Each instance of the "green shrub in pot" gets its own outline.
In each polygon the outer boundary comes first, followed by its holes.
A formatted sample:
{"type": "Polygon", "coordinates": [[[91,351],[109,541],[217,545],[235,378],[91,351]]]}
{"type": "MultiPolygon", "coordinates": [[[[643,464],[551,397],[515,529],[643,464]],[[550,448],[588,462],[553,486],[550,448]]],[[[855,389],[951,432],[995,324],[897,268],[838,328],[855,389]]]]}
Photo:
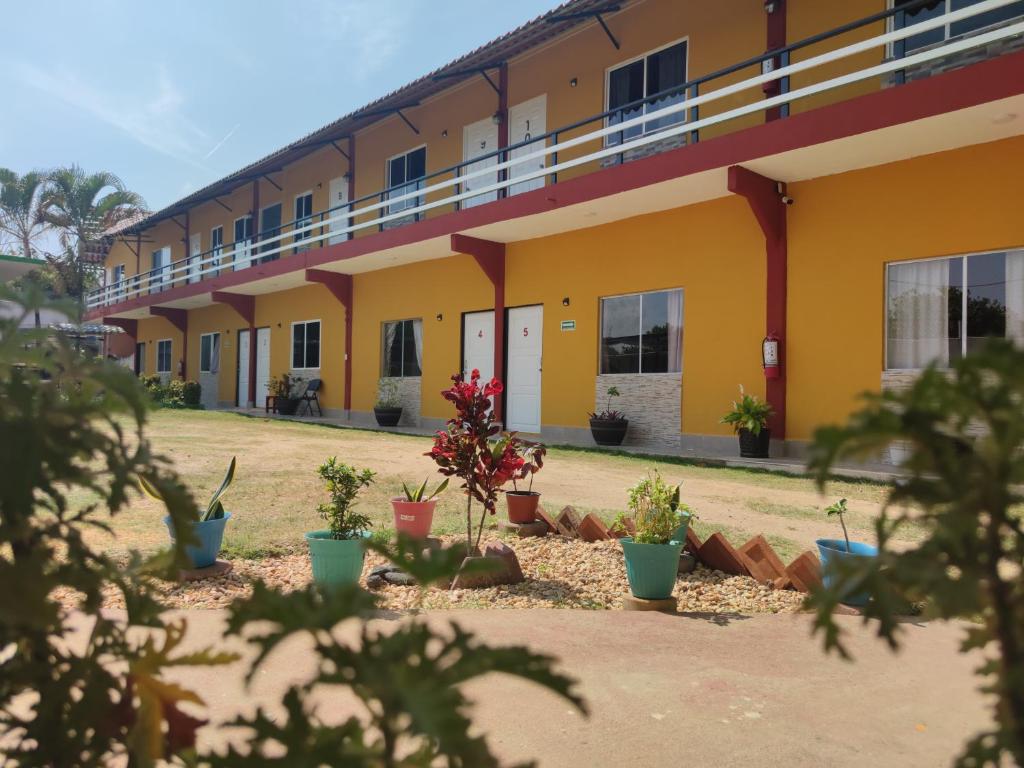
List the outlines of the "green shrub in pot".
{"type": "Polygon", "coordinates": [[[305,536],[310,550],[314,580],[322,584],[333,585],[356,582],[359,578],[365,554],[363,542],[369,535],[371,522],[369,518],[353,509],[358,492],[372,483],[376,474],[370,469],[359,470],[332,457],[319,467],[318,474],[325,481],[330,498],[329,502],[318,505],[318,513],[329,524],[326,530],[307,532],[305,536]]]}
{"type": "MultiPolygon", "coordinates": [[[[621,539],[628,578],[632,594],[636,597],[646,599],[663,599],[671,596],[679,566],[679,560],[689,523],[693,516],[692,510],[680,501],[681,485],[667,485],[656,469],[629,491],[628,509],[635,529],[635,535],[621,539]]],[[[620,515],[617,525],[623,523],[624,515],[620,515]]]]}
{"type": "Polygon", "coordinates": [[[721,423],[730,425],[738,436],[741,458],[769,458],[770,431],[767,427],[768,421],[774,412],[772,406],[754,395],[747,394],[740,384],[740,398],[732,402],[732,408],[720,419],[721,423]]]}

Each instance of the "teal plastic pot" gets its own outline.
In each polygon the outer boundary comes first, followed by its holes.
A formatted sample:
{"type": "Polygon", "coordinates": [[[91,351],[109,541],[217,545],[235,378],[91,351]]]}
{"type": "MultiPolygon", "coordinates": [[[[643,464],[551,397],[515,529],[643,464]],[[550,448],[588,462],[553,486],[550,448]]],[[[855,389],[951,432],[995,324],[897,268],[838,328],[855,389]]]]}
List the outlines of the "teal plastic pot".
{"type": "Polygon", "coordinates": [[[671,596],[675,585],[683,542],[675,541],[665,544],[643,544],[634,542],[630,536],[620,540],[623,550],[627,575],[633,597],[645,599],[664,599],[671,596]]]}
{"type": "MultiPolygon", "coordinates": [[[[859,559],[877,557],[878,553],[877,548],[869,544],[853,541],[849,543],[849,551],[845,540],[829,539],[818,539],[816,543],[819,551],[821,562],[823,583],[826,588],[831,588],[835,578],[835,569],[838,563],[859,559]]],[[[857,593],[849,592],[840,597],[842,603],[853,606],[862,606],[867,604],[869,597],[866,593],[857,593]]]]}
{"type": "Polygon", "coordinates": [[[673,537],[673,541],[679,542],[685,544],[687,538],[688,528],[692,519],[692,514],[684,513],[679,513],[682,521],[680,525],[677,529],[673,537]]]}
{"type": "Polygon", "coordinates": [[[362,532],[357,539],[333,539],[329,530],[306,532],[305,538],[309,547],[314,581],[321,585],[334,586],[345,584],[357,583],[361,575],[365,554],[363,541],[371,536],[369,532],[362,532]]]}
{"type": "MultiPolygon", "coordinates": [[[[231,512],[225,512],[222,518],[205,521],[197,521],[192,524],[192,528],[200,544],[186,547],[186,553],[194,568],[204,568],[214,564],[221,548],[226,523],[231,517],[231,512]]],[[[174,532],[170,517],[165,515],[164,520],[169,532],[172,542],[174,541],[174,532]]]]}

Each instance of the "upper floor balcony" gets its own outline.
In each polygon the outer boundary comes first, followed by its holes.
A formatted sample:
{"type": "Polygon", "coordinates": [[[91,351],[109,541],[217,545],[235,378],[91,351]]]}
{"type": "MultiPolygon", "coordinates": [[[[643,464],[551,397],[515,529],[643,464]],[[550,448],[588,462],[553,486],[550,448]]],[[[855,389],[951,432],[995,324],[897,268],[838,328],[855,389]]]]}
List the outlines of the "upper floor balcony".
{"type": "MultiPolygon", "coordinates": [[[[986,0],[969,4],[944,0],[909,0],[888,9],[630,101],[537,135],[527,132],[522,139],[430,173],[417,149],[388,161],[388,187],[332,207],[313,211],[310,200],[296,201],[296,216],[286,221],[270,219],[254,210],[235,221],[232,241],[213,242],[208,249],[174,261],[155,256],[153,268],[127,277],[120,273],[86,298],[90,316],[138,311],[149,305],[198,306],[193,299],[230,285],[240,292],[260,293],[304,284],[303,269],[313,266],[354,273],[393,265],[395,258],[367,259],[367,255],[405,247],[405,259],[438,258],[452,253],[447,245],[408,250],[432,239],[447,242],[437,222],[453,214],[451,230],[486,234],[497,239],[523,239],[686,204],[726,193],[712,186],[702,190],[653,187],[656,181],[716,168],[711,145],[732,136],[731,148],[750,146],[731,157],[733,162],[805,148],[816,140],[803,136],[795,115],[864,94],[895,92],[913,82],[1024,48],[1024,1],[986,0]],[[625,178],[623,165],[671,151],[673,158],[700,157],[700,162],[681,159],[650,175],[625,178]],[[606,197],[608,203],[584,214],[570,210],[572,201],[606,197]],[[769,127],[776,126],[769,142],[739,141],[740,134],[769,127]],[[646,184],[655,190],[629,199],[619,194],[646,184]],[[517,227],[494,230],[496,222],[518,220],[517,227]],[[398,227],[417,234],[396,237],[398,227]]],[[[906,135],[887,146],[866,142],[851,156],[825,152],[790,160],[790,180],[844,171],[865,162],[879,162],[1017,134],[1024,128],[992,122],[965,136],[963,126],[950,123],[947,130],[922,130],[909,148],[906,135]]],[[[863,118],[864,125],[837,126],[835,135],[851,135],[898,121],[893,98],[877,104],[880,113],[863,118]]],[[[776,162],[773,177],[785,179],[787,171],[776,162]]]]}

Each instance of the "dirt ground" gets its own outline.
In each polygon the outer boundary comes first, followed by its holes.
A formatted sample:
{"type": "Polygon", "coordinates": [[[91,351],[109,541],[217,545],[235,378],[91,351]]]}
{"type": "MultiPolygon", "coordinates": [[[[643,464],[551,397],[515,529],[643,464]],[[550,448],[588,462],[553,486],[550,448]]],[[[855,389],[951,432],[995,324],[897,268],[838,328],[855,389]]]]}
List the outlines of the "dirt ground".
{"type": "MultiPolygon", "coordinates": [[[[239,459],[235,483],[224,500],[233,517],[226,534],[225,555],[249,558],[291,550],[302,545],[302,532],[322,527],[315,508],[326,497],[315,471],[329,455],[378,473],[376,484],[359,498],[363,511],[385,528],[393,524],[388,499],[401,492],[401,482],[420,483],[426,476],[439,481],[433,462],[424,455],[431,445],[429,438],[249,417],[233,413],[165,410],[154,413],[147,432],[156,450],[167,457],[202,502],[214,490],[233,454],[239,459]]],[[[848,497],[852,512],[847,519],[851,537],[872,541],[871,521],[878,512],[885,488],[869,482],[833,482],[822,497],[808,479],[729,468],[704,467],[555,447],[534,484],[546,508],[557,511],[569,503],[582,513],[596,511],[609,521],[625,508],[626,490],[649,471],[657,468],[668,481],[683,483],[683,499],[698,512],[696,529],[703,537],[718,529],[737,545],[756,533],[764,533],[785,559],[813,546],[816,537],[840,535],[838,524],[820,510],[837,497],[848,497]]],[[[111,547],[151,550],[164,545],[167,535],[156,503],[139,496],[115,521],[117,539],[111,547]]],[[[440,499],[433,529],[440,534],[464,530],[464,498],[452,488],[440,499]]]]}

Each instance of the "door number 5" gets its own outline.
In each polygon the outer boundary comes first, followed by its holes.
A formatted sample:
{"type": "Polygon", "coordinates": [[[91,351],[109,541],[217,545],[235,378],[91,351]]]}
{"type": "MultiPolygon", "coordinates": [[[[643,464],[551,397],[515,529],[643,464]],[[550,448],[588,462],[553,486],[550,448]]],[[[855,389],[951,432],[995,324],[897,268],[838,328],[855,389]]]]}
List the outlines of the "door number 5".
{"type": "Polygon", "coordinates": [[[529,335],[529,331],[528,327],[524,327],[522,333],[523,336],[526,337],[529,335]]]}

